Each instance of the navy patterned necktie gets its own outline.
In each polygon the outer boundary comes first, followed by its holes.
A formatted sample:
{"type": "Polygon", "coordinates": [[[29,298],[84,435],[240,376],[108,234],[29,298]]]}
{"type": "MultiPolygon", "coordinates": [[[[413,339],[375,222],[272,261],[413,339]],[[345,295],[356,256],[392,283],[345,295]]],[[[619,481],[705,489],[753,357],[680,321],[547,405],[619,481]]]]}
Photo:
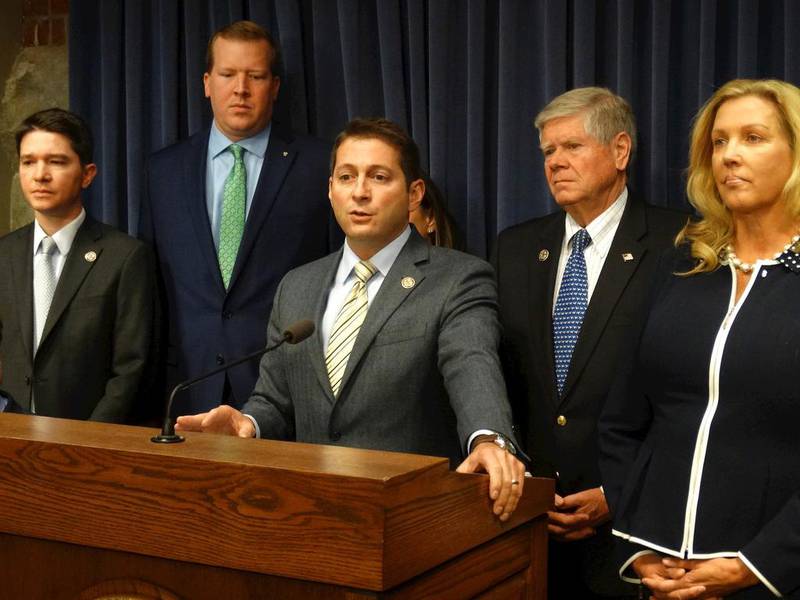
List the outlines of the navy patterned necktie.
{"type": "Polygon", "coordinates": [[[572,236],[572,250],[565,269],[555,306],[553,318],[553,341],[557,387],[560,398],[563,393],[564,384],[567,377],[572,356],[580,331],[588,303],[588,281],[584,250],[591,242],[591,238],[585,229],[581,229],[572,236]]]}

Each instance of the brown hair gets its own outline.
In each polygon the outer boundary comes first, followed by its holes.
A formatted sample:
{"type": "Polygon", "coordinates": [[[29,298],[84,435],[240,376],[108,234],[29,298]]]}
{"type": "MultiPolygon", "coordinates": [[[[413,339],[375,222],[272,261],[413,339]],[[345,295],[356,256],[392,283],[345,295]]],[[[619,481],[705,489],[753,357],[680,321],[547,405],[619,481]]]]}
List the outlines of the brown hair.
{"type": "Polygon", "coordinates": [[[29,115],[19,126],[15,131],[15,137],[17,153],[19,155],[22,139],[29,133],[36,130],[45,131],[62,135],[68,139],[73,150],[78,156],[82,166],[92,163],[94,146],[92,132],[85,120],[73,112],[59,108],[50,108],[29,115]]]}
{"type": "Polygon", "coordinates": [[[213,69],[214,59],[213,49],[215,41],[219,38],[223,38],[227,40],[232,40],[249,42],[258,41],[266,41],[271,49],[272,53],[270,64],[270,69],[273,76],[280,76],[281,55],[279,46],[273,36],[265,29],[256,23],[248,20],[242,20],[230,24],[223,27],[215,32],[210,39],[207,46],[206,59],[206,72],[210,73],[213,69]]]}
{"type": "Polygon", "coordinates": [[[330,171],[332,176],[336,163],[336,157],[338,149],[347,138],[373,139],[379,139],[398,151],[400,160],[400,165],[406,180],[406,185],[410,187],[411,183],[422,178],[418,148],[416,144],[403,128],[388,119],[380,117],[373,117],[369,118],[358,118],[351,120],[339,134],[333,144],[330,161],[330,171]]]}
{"type": "Polygon", "coordinates": [[[433,232],[428,233],[429,241],[434,245],[448,248],[452,248],[456,247],[455,227],[451,216],[448,211],[445,199],[442,193],[429,176],[423,175],[425,186],[425,193],[421,201],[419,209],[426,215],[430,215],[435,223],[435,228],[433,232]]]}

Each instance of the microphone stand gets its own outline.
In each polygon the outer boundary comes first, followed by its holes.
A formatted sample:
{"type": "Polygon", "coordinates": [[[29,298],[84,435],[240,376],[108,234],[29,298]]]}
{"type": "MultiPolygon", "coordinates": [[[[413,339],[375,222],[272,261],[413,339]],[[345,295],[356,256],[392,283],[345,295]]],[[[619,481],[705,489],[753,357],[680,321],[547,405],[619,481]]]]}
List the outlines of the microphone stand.
{"type": "Polygon", "coordinates": [[[291,341],[293,336],[292,332],[288,331],[283,334],[282,339],[274,345],[263,348],[246,356],[224,365],[195,378],[177,384],[171,393],[168,401],[166,413],[162,427],[161,433],[151,438],[151,442],[158,443],[179,443],[185,441],[185,438],[175,433],[175,423],[170,414],[174,398],[178,392],[185,390],[205,379],[233,367],[253,359],[268,352],[276,349],[286,342],[291,341]]]}

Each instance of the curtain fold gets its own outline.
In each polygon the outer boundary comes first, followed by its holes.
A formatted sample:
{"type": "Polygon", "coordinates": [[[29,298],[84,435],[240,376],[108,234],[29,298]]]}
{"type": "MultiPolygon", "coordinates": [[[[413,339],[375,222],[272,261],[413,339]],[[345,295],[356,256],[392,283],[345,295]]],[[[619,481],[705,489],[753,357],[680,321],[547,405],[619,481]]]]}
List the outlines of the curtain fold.
{"type": "Polygon", "coordinates": [[[632,187],[649,202],[667,206],[685,207],[684,176],[692,117],[717,86],[734,77],[774,77],[800,82],[800,3],[790,0],[425,0],[124,0],[71,0],[70,5],[70,101],[73,109],[87,118],[95,132],[100,175],[85,197],[88,210],[97,218],[136,234],[147,155],[208,125],[212,115],[202,87],[207,39],[215,29],[236,19],[249,18],[267,27],[281,43],[283,54],[282,84],[274,118],[291,124],[296,131],[332,140],[347,120],[356,116],[385,115],[408,128],[418,143],[424,165],[444,192],[470,252],[487,257],[499,230],[556,208],[547,191],[533,118],[549,99],[575,86],[604,85],[630,100],[639,124],[639,149],[632,170],[632,187]]]}

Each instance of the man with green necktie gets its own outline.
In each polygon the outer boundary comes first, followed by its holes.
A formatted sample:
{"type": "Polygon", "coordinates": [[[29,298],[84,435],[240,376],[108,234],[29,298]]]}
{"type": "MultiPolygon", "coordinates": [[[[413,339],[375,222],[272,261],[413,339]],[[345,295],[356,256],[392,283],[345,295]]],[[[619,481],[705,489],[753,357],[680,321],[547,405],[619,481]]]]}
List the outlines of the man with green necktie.
{"type": "MultiPolygon", "coordinates": [[[[325,255],[341,241],[341,233],[332,218],[326,196],[328,143],[296,134],[273,118],[273,109],[280,87],[280,52],[272,35],[253,22],[241,21],[222,27],[209,41],[203,85],[214,116],[212,125],[187,139],[157,152],[151,159],[148,171],[147,197],[143,201],[140,235],[154,245],[157,254],[168,330],[166,389],[261,348],[265,342],[265,326],[279,280],[292,268],[325,255]]],[[[257,360],[209,379],[176,398],[176,414],[208,410],[220,404],[242,405],[252,390],[257,377],[257,360]]]]}

